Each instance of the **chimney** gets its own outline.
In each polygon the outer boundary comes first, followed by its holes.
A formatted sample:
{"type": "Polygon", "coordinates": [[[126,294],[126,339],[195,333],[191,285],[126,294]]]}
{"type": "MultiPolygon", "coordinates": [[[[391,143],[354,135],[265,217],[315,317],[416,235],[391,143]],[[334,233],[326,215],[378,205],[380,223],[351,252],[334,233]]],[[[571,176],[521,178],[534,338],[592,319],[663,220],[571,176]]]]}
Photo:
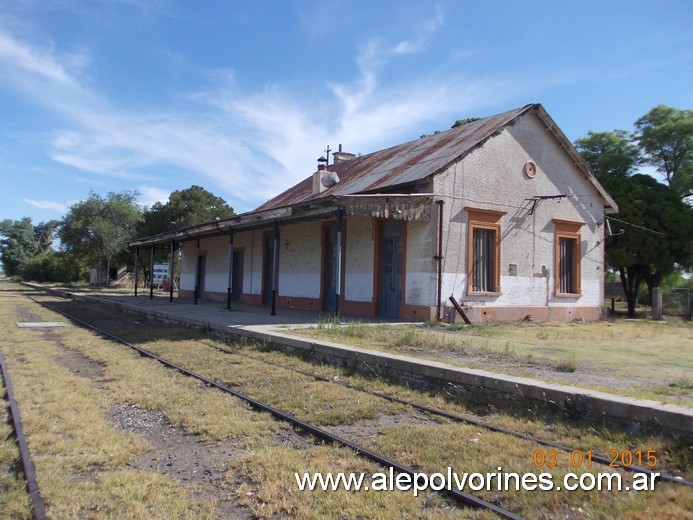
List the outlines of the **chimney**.
{"type": "Polygon", "coordinates": [[[336,164],[340,162],[352,159],[356,156],[355,154],[344,152],[342,150],[342,144],[339,144],[338,152],[332,152],[334,164],[335,163],[336,164]]]}
{"type": "Polygon", "coordinates": [[[317,194],[321,193],[327,189],[322,181],[329,173],[326,168],[325,164],[321,162],[318,166],[316,172],[314,172],[312,179],[312,194],[317,194]]]}

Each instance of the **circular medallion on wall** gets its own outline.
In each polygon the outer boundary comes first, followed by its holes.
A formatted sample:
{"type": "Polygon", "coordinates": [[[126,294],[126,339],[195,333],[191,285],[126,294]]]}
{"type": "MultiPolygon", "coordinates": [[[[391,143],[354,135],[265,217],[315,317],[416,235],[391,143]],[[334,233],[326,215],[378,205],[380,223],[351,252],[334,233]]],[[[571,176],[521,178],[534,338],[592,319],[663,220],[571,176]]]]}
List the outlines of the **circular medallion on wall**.
{"type": "Polygon", "coordinates": [[[524,166],[523,170],[526,177],[530,179],[534,178],[537,172],[536,165],[533,161],[527,161],[524,166]]]}

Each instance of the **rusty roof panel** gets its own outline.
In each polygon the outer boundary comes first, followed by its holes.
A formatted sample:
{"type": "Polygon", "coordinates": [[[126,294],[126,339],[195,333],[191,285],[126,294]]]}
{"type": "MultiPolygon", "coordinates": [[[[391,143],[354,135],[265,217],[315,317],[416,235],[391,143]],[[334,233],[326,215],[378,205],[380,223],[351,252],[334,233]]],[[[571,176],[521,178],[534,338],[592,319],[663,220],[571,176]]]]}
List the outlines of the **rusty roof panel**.
{"type": "Polygon", "coordinates": [[[422,180],[440,171],[452,163],[460,159],[480,144],[512,122],[519,116],[538,105],[531,104],[511,111],[462,125],[456,128],[332,165],[328,168],[339,176],[340,182],[319,194],[312,194],[312,176],[306,179],[259,207],[256,211],[282,207],[328,196],[350,195],[388,190],[422,180]]]}

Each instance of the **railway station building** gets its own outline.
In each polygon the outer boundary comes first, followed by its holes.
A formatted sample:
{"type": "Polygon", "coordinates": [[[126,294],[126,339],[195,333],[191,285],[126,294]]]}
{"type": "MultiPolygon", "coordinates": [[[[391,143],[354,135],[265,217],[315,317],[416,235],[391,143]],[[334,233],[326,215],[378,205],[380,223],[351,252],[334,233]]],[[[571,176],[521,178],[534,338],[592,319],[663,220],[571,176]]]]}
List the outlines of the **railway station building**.
{"type": "Polygon", "coordinates": [[[355,156],[340,149],[321,161],[314,173],[253,211],[160,235],[138,239],[129,244],[141,254],[154,247],[181,248],[181,274],[178,298],[194,301],[204,299],[265,305],[279,312],[284,307],[368,317],[378,316],[423,321],[453,315],[450,296],[461,306],[472,322],[520,320],[529,317],[536,321],[594,320],[600,318],[604,297],[604,255],[605,215],[617,212],[617,205],[595,178],[592,170],[540,104],[529,105],[366,155],[355,156]]]}

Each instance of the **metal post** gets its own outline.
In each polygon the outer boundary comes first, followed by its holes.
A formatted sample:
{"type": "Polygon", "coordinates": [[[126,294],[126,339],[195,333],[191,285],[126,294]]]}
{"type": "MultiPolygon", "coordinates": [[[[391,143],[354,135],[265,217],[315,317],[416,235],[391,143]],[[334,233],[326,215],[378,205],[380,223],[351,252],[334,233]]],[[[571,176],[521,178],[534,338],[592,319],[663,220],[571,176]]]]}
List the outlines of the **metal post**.
{"type": "Polygon", "coordinates": [[[154,253],[155,247],[153,243],[151,247],[150,260],[150,300],[153,299],[154,277],[154,253]]]}
{"type": "Polygon", "coordinates": [[[227,301],[226,308],[230,310],[231,306],[232,283],[233,261],[233,234],[232,230],[229,234],[229,259],[228,266],[229,264],[228,273],[227,301]]]}
{"type": "Polygon", "coordinates": [[[174,291],[173,286],[174,258],[175,242],[176,241],[172,240],[170,246],[170,250],[169,273],[169,302],[173,303],[173,293],[174,291]]]}
{"type": "Polygon", "coordinates": [[[136,247],[135,256],[135,265],[134,286],[134,296],[137,297],[138,295],[138,284],[139,262],[139,247],[136,247]]]}
{"type": "Polygon", "coordinates": [[[335,316],[339,316],[340,312],[341,280],[342,260],[342,227],[343,223],[342,216],[342,208],[338,208],[337,213],[337,239],[336,264],[335,297],[335,316]]]}
{"type": "Polygon", "coordinates": [[[652,287],[652,306],[653,320],[662,320],[662,297],[660,287],[652,287]]]}
{"type": "Polygon", "coordinates": [[[277,268],[278,252],[278,248],[279,228],[278,223],[275,219],[275,229],[273,245],[273,253],[272,276],[272,303],[271,314],[272,316],[276,315],[276,307],[277,285],[277,268]]]}
{"type": "Polygon", "coordinates": [[[194,293],[194,305],[198,305],[199,279],[199,238],[196,239],[195,258],[195,272],[194,293]]]}
{"type": "Polygon", "coordinates": [[[442,318],[441,306],[442,302],[442,264],[443,256],[442,252],[443,246],[443,210],[444,200],[437,200],[438,208],[438,247],[437,254],[434,258],[437,263],[437,292],[436,315],[436,320],[440,321],[442,318]]]}

